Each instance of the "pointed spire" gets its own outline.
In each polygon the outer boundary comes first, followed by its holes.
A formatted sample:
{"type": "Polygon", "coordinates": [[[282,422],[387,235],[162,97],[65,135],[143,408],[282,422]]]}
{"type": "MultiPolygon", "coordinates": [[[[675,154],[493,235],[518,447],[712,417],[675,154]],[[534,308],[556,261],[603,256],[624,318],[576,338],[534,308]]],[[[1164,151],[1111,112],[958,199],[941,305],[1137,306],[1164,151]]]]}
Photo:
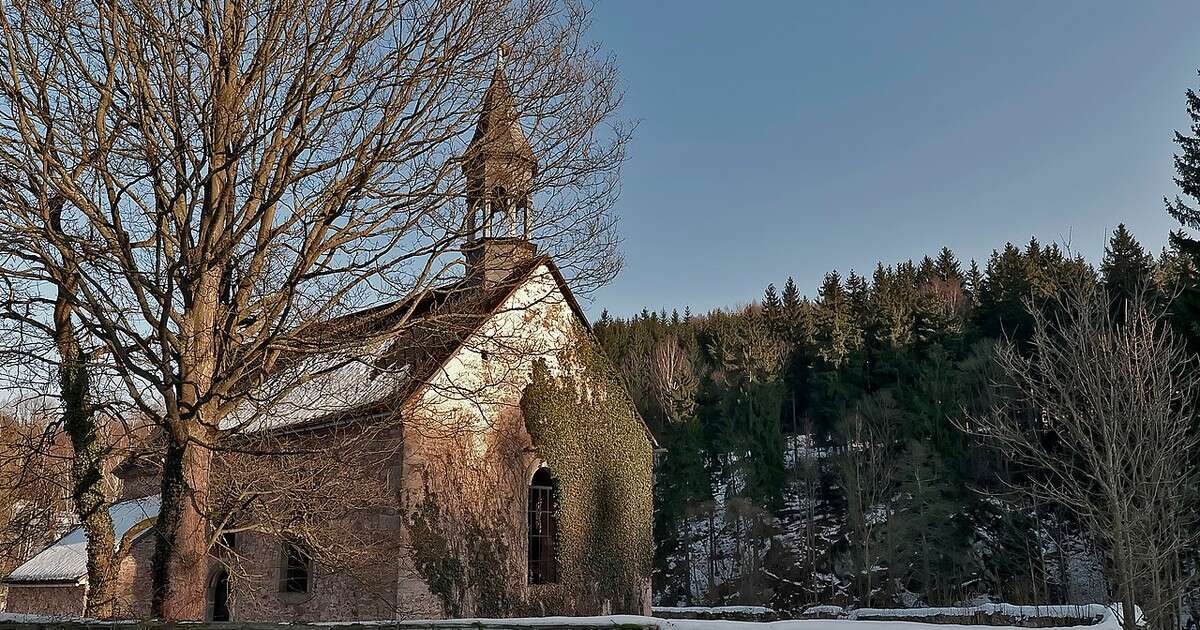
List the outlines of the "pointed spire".
{"type": "MultiPolygon", "coordinates": [[[[521,126],[521,120],[504,68],[509,49],[501,46],[496,53],[496,66],[480,107],[479,119],[462,164],[463,172],[467,179],[467,230],[469,242],[501,238],[521,240],[526,246],[532,232],[529,210],[533,202],[533,186],[538,170],[538,161],[521,126]]],[[[491,263],[480,263],[490,269],[491,263]]]]}
{"type": "Polygon", "coordinates": [[[468,159],[476,158],[475,153],[482,152],[484,157],[491,156],[519,157],[536,164],[534,153],[521,127],[514,100],[506,75],[505,69],[508,47],[501,44],[497,51],[496,64],[490,84],[483,98],[479,120],[467,152],[468,159]]]}

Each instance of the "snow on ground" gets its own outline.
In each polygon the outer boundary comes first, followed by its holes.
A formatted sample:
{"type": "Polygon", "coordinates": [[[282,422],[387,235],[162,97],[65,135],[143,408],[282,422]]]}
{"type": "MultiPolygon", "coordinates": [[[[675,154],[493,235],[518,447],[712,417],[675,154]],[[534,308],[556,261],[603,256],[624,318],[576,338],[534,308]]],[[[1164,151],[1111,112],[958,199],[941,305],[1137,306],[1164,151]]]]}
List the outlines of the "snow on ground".
{"type": "MultiPolygon", "coordinates": [[[[878,621],[851,619],[836,619],[790,620],[770,622],[678,619],[668,619],[628,615],[613,615],[596,617],[554,617],[511,619],[465,619],[433,623],[435,627],[456,628],[463,627],[486,628],[490,624],[536,627],[541,626],[640,627],[656,627],[662,630],[932,630],[978,630],[982,628],[997,630],[1010,630],[1016,626],[933,624],[911,621],[878,621]]],[[[1079,608],[1100,618],[1097,624],[1084,626],[1091,630],[1120,630],[1120,615],[1111,608],[1103,605],[1022,607],[999,604],[989,606],[1006,607],[1010,614],[1015,611],[1040,611],[1039,616],[1076,616],[1079,608]]],[[[965,608],[961,609],[906,609],[888,610],[887,613],[910,613],[912,617],[937,615],[943,610],[960,610],[972,615],[977,609],[965,608]]],[[[411,625],[430,626],[430,621],[398,622],[399,627],[411,625]]]]}
{"type": "MultiPolygon", "coordinates": [[[[795,620],[768,622],[674,619],[628,615],[585,617],[555,617],[492,619],[484,618],[430,621],[426,620],[359,622],[344,622],[358,626],[369,625],[400,628],[408,627],[485,630],[490,626],[539,628],[548,627],[613,628],[617,630],[629,630],[633,628],[656,628],[660,630],[982,630],[1013,630],[1016,626],[933,624],[914,621],[879,621],[856,618],[795,620]]],[[[989,604],[973,608],[861,609],[846,612],[847,616],[931,617],[939,615],[971,615],[977,612],[997,613],[1018,617],[1048,616],[1099,619],[1098,623],[1083,626],[1091,630],[1121,630],[1120,613],[1112,607],[1097,604],[1078,606],[1017,606],[1005,604],[989,604]]],[[[0,612],[0,623],[51,623],[62,619],[0,612]]],[[[691,609],[708,612],[731,608],[758,610],[762,607],[742,606],[691,609]]],[[[336,629],[343,622],[325,622],[314,626],[336,629]]],[[[281,628],[289,625],[293,628],[302,627],[301,624],[280,624],[281,628]]]]}
{"type": "Polygon", "coordinates": [[[973,607],[955,607],[896,609],[858,608],[846,612],[847,619],[863,620],[875,617],[920,617],[924,618],[938,616],[970,616],[980,613],[987,615],[999,614],[1008,617],[1029,619],[1039,617],[1070,618],[1090,619],[1101,618],[1108,614],[1117,614],[1107,606],[1097,604],[1085,605],[1061,605],[1025,606],[997,603],[991,603],[973,607]]]}
{"type": "Polygon", "coordinates": [[[705,614],[770,614],[776,612],[769,608],[761,606],[721,606],[713,607],[691,606],[655,606],[652,610],[653,613],[676,614],[686,614],[690,613],[705,614]]]}

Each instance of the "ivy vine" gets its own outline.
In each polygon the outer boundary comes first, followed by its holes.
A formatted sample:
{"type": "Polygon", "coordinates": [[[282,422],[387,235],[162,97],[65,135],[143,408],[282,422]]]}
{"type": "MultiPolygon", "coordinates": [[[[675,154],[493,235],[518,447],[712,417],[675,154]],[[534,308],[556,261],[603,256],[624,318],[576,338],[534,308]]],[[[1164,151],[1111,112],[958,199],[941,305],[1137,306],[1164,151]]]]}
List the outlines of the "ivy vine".
{"type": "Polygon", "coordinates": [[[520,403],[526,427],[537,455],[549,466],[556,485],[558,582],[524,587],[523,554],[509,544],[512,534],[497,518],[451,507],[452,503],[431,490],[428,478],[423,498],[410,514],[409,527],[416,567],[443,605],[447,616],[506,616],[526,614],[594,614],[608,607],[613,612],[639,613],[648,586],[652,555],[652,497],[653,447],[622,380],[590,334],[577,325],[574,344],[557,358],[564,369],[554,375],[544,360],[537,360],[520,403]]]}
{"type": "Polygon", "coordinates": [[[543,608],[577,612],[596,612],[607,602],[614,612],[639,612],[640,596],[648,583],[652,552],[652,495],[653,451],[645,429],[619,375],[590,335],[577,329],[577,341],[558,363],[569,368],[553,375],[545,361],[537,361],[521,404],[528,432],[539,455],[546,461],[557,481],[559,508],[558,546],[559,584],[535,586],[533,598],[542,600],[543,608]]]}

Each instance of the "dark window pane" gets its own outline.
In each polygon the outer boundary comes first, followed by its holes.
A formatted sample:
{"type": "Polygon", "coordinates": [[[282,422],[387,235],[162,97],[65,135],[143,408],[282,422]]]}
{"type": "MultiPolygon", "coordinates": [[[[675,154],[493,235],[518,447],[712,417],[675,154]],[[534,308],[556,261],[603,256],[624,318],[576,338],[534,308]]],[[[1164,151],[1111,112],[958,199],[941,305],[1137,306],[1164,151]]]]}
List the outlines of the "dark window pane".
{"type": "Polygon", "coordinates": [[[283,570],[282,590],[287,593],[308,593],[310,586],[311,560],[305,550],[288,543],[285,547],[285,560],[283,570]]]}
{"type": "Polygon", "coordinates": [[[529,489],[527,523],[528,527],[528,579],[531,584],[549,583],[557,580],[556,534],[557,518],[554,501],[555,491],[552,478],[548,470],[542,468],[534,477],[529,489]]]}

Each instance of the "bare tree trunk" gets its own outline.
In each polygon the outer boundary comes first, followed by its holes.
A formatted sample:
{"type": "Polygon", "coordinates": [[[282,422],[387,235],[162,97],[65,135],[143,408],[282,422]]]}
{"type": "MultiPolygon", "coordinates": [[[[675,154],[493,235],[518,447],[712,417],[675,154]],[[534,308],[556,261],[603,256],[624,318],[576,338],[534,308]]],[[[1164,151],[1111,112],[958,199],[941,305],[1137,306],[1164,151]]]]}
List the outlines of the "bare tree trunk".
{"type": "Polygon", "coordinates": [[[63,421],[74,451],[71,469],[73,502],[87,536],[88,595],[85,616],[93,618],[108,618],[112,616],[115,592],[113,559],[115,555],[114,527],[109,511],[110,500],[106,492],[103,474],[103,465],[106,449],[100,439],[94,417],[87,403],[88,374],[79,352],[78,342],[68,324],[67,330],[58,329],[58,345],[62,363],[59,370],[62,387],[63,421]]]}
{"type": "Polygon", "coordinates": [[[173,441],[167,448],[163,464],[162,505],[156,528],[156,545],[152,568],[154,581],[152,607],[152,616],[164,619],[204,619],[206,599],[205,587],[208,576],[208,522],[202,506],[207,506],[212,454],[205,444],[188,440],[179,445],[173,441]]]}
{"type": "MultiPolygon", "coordinates": [[[[87,561],[88,589],[84,614],[88,617],[104,619],[112,616],[116,592],[114,564],[115,548],[115,533],[109,509],[111,502],[104,483],[104,461],[107,449],[101,438],[94,411],[89,398],[91,385],[85,356],[73,320],[72,294],[78,281],[74,254],[61,245],[66,277],[58,287],[54,305],[53,326],[55,346],[59,355],[59,376],[63,423],[73,449],[71,471],[73,503],[87,536],[87,561]]],[[[51,206],[50,218],[54,232],[61,235],[61,201],[51,206]]]]}

